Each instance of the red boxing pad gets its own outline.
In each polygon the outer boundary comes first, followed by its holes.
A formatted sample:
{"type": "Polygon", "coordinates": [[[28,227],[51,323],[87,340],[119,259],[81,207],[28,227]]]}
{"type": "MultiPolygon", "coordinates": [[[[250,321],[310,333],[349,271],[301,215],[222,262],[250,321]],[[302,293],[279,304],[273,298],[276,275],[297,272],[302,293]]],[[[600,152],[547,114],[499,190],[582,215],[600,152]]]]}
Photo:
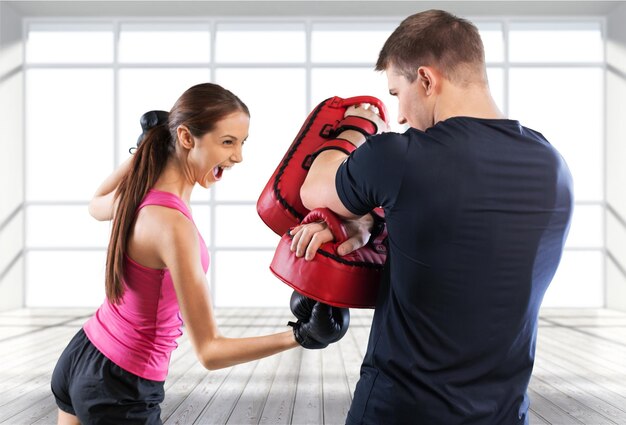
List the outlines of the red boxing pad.
{"type": "Polygon", "coordinates": [[[262,220],[276,233],[282,237],[289,229],[299,224],[309,212],[303,205],[300,196],[300,190],[316,153],[321,150],[328,149],[339,149],[349,154],[356,148],[349,142],[339,139],[334,139],[337,133],[343,129],[359,129],[368,134],[376,133],[376,126],[368,120],[358,117],[343,117],[347,108],[357,104],[368,103],[378,108],[379,114],[383,120],[387,121],[387,113],[385,105],[379,99],[369,96],[359,96],[345,99],[338,97],[329,98],[318,105],[309,115],[289,148],[263,190],[257,202],[257,211],[262,220]]]}
{"type": "Polygon", "coordinates": [[[311,211],[301,223],[304,224],[319,221],[325,221],[335,238],[335,241],[324,244],[319,248],[313,260],[309,261],[295,255],[290,249],[292,238],[289,233],[284,234],[276,250],[270,269],[278,278],[300,293],[321,302],[338,307],[367,308],[374,308],[387,252],[383,233],[363,247],[345,256],[339,256],[336,250],[339,245],[349,238],[339,218],[328,209],[322,208],[311,211]]]}

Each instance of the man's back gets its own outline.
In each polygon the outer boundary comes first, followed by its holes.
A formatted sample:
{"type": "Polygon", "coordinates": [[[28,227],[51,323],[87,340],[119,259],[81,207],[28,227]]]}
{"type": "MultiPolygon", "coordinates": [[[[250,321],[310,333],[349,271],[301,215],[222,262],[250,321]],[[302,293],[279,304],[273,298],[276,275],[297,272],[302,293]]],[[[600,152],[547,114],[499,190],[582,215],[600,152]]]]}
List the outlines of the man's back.
{"type": "Polygon", "coordinates": [[[401,135],[377,136],[359,148],[337,174],[337,190],[345,206],[356,214],[378,204],[384,207],[389,235],[389,261],[379,297],[366,356],[347,423],[398,423],[451,424],[457,423],[502,424],[524,423],[528,402],[525,394],[534,358],[537,314],[542,298],[559,262],[570,219],[572,202],[571,177],[560,155],[537,133],[522,127],[515,121],[455,117],[439,123],[425,132],[412,129],[401,135]]]}

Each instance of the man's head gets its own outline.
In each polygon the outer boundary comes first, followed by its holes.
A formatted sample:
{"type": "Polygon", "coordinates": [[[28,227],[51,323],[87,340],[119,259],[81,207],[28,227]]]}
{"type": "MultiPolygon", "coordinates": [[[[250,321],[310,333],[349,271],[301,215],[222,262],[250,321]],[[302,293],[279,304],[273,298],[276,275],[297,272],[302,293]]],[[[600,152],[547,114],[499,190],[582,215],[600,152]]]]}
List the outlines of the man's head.
{"type": "Polygon", "coordinates": [[[477,84],[487,86],[487,80],[483,45],[478,30],[471,22],[441,10],[430,10],[409,16],[396,29],[386,41],[380,53],[375,70],[387,72],[391,94],[399,97],[400,114],[399,121],[423,130],[434,124],[432,114],[437,95],[445,84],[462,88],[477,84]]]}
{"type": "Polygon", "coordinates": [[[383,72],[392,66],[411,83],[417,78],[417,71],[420,66],[430,66],[435,68],[446,78],[456,84],[463,84],[470,83],[477,77],[484,77],[485,68],[484,49],[478,30],[472,23],[441,10],[431,10],[408,16],[396,29],[386,41],[380,53],[375,69],[383,72]]]}

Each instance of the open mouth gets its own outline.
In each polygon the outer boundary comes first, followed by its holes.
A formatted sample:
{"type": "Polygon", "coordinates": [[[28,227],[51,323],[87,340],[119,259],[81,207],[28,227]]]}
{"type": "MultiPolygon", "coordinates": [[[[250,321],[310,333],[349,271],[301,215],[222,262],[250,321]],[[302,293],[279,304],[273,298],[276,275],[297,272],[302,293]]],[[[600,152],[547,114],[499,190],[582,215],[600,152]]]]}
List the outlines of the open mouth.
{"type": "Polygon", "coordinates": [[[225,170],[232,168],[232,164],[231,166],[221,166],[217,165],[219,166],[214,167],[213,171],[213,175],[216,181],[220,180],[225,170]]]}
{"type": "Polygon", "coordinates": [[[217,166],[213,169],[213,173],[214,177],[216,180],[220,180],[223,174],[224,168],[220,167],[221,166],[217,166]]]}

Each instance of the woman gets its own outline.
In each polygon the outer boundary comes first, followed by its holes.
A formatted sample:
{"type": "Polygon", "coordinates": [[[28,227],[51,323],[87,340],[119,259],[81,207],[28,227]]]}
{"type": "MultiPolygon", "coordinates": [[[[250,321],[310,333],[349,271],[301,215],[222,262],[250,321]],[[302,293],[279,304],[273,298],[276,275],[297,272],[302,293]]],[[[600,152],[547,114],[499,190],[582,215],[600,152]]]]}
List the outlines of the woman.
{"type": "Polygon", "coordinates": [[[149,130],[133,156],[103,182],[89,205],[89,213],[99,220],[113,220],[105,274],[106,300],[72,340],[59,359],[52,376],[52,389],[59,407],[58,424],[123,424],[134,423],[161,424],[159,404],[165,399],[163,386],[167,373],[171,352],[176,348],[183,321],[199,361],[209,370],[226,367],[271,355],[301,345],[307,348],[322,348],[339,339],[347,331],[334,309],[297,295],[292,300],[292,308],[300,321],[291,324],[293,330],[265,336],[230,339],[220,335],[214,316],[206,278],[209,261],[207,248],[193,221],[189,206],[192,189],[197,183],[206,189],[222,178],[223,171],[242,161],[242,149],[248,134],[250,111],[240,99],[220,86],[206,83],[190,87],[175,103],[166,121],[149,130]]]}

